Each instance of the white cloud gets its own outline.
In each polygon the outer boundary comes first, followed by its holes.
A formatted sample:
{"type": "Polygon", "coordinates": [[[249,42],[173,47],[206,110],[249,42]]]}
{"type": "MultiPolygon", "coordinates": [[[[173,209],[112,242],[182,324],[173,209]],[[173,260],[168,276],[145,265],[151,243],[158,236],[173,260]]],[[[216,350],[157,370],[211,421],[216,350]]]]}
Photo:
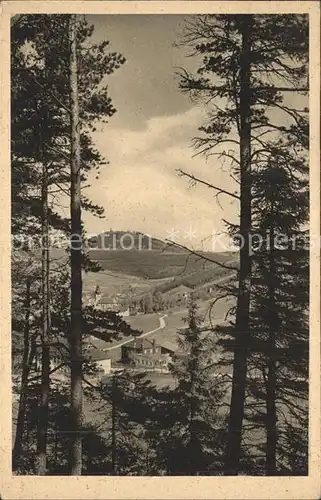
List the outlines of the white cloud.
{"type": "Polygon", "coordinates": [[[187,179],[178,176],[176,169],[180,168],[216,184],[231,190],[231,181],[227,173],[222,170],[218,161],[213,158],[207,161],[202,156],[192,157],[194,152],[191,146],[191,138],[197,134],[197,130],[204,120],[204,110],[195,106],[186,112],[171,116],[154,117],[148,121],[144,130],[135,131],[113,128],[109,123],[93,136],[98,148],[111,164],[103,168],[99,180],[93,179],[88,193],[93,200],[105,207],[107,220],[97,220],[85,215],[87,229],[91,232],[112,229],[126,230],[131,229],[141,231],[163,239],[173,227],[179,232],[178,241],[187,245],[186,232],[193,228],[198,236],[193,241],[194,246],[200,247],[202,240],[223,229],[221,218],[234,219],[237,212],[237,204],[231,202],[229,197],[220,196],[221,207],[217,204],[214,191],[202,186],[191,188],[187,179]]]}

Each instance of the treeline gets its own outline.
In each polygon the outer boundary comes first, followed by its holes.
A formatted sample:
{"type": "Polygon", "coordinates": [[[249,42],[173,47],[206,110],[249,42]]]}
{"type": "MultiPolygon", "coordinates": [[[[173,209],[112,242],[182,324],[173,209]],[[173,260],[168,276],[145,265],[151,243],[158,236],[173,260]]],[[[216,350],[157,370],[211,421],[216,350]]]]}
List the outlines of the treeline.
{"type": "MultiPolygon", "coordinates": [[[[173,290],[178,286],[183,285],[194,290],[207,284],[209,285],[217,279],[223,278],[225,276],[231,275],[231,268],[227,269],[218,265],[219,264],[214,264],[203,269],[202,268],[197,271],[189,272],[185,273],[181,276],[178,275],[171,280],[155,287],[157,291],[164,294],[173,290]]],[[[202,258],[206,259],[206,254],[203,253],[202,258]]],[[[234,265],[237,265],[236,258],[234,265]]],[[[217,256],[213,257],[217,259],[217,256]]]]}
{"type": "Polygon", "coordinates": [[[135,298],[129,300],[129,307],[132,313],[139,312],[144,314],[148,314],[166,311],[176,306],[182,305],[186,305],[186,300],[179,294],[162,294],[159,290],[154,290],[153,293],[148,293],[144,295],[139,299],[133,299],[135,298]]]}
{"type": "Polygon", "coordinates": [[[164,311],[168,311],[176,307],[182,306],[186,308],[188,303],[188,299],[191,293],[196,300],[206,300],[215,296],[215,292],[210,288],[191,289],[183,293],[179,290],[175,291],[177,284],[174,288],[170,287],[169,290],[170,293],[163,293],[156,287],[153,292],[148,293],[139,298],[131,298],[126,301],[132,314],[139,313],[147,314],[156,313],[164,311]]]}
{"type": "MultiPolygon", "coordinates": [[[[125,62],[123,55],[108,51],[108,42],[92,43],[93,29],[81,15],[23,15],[12,18],[12,114],[12,233],[26,239],[42,234],[41,260],[28,246],[12,253],[13,385],[18,395],[13,454],[13,471],[22,474],[234,475],[239,474],[306,475],[308,464],[308,343],[309,265],[307,225],[308,217],[308,111],[305,104],[308,87],[308,17],[303,15],[221,15],[197,16],[187,21],[179,43],[198,58],[196,74],[181,73],[180,89],[193,97],[195,103],[207,107],[208,117],[193,144],[198,152],[209,156],[213,162],[212,179],[197,178],[192,172],[180,171],[182,178],[208,187],[217,196],[230,198],[239,202],[239,224],[225,223],[232,239],[240,244],[238,266],[192,251],[191,258],[207,260],[236,278],[218,286],[220,294],[215,301],[231,296],[236,299],[227,326],[203,330],[193,297],[190,302],[186,329],[179,332],[179,355],[174,356],[170,368],[176,387],[159,390],[142,376],[124,372],[110,378],[110,383],[96,384],[97,369],[85,347],[86,336],[108,330],[110,337],[134,333],[117,314],[82,307],[82,271],[100,269],[82,250],[81,240],[85,233],[81,218],[84,209],[100,217],[104,210],[86,197],[84,189],[93,171],[97,174],[106,161],[94,147],[91,134],[99,122],[107,122],[116,111],[107,89],[107,77],[125,62]],[[47,234],[62,230],[71,241],[62,265],[53,264],[47,234]],[[232,185],[230,191],[214,184],[216,160],[229,165],[232,185]],[[95,422],[84,421],[83,399],[98,410],[95,422]],[[70,214],[65,218],[61,206],[70,205],[70,214]]],[[[161,293],[156,297],[159,308],[163,298],[161,293]]]]}

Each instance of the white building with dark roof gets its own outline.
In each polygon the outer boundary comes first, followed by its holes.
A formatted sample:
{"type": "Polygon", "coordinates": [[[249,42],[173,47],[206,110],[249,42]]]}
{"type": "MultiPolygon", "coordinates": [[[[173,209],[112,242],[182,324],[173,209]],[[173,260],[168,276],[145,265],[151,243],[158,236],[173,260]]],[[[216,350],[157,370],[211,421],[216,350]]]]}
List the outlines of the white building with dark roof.
{"type": "MultiPolygon", "coordinates": [[[[102,293],[100,288],[101,287],[97,286],[94,293],[91,297],[87,298],[88,305],[93,306],[95,309],[103,311],[111,311],[117,313],[123,317],[128,317],[130,314],[129,306],[124,306],[116,297],[112,297],[102,293]]],[[[118,294],[120,298],[120,294],[118,294]]]]}
{"type": "Polygon", "coordinates": [[[111,358],[107,350],[110,346],[110,343],[104,341],[100,339],[90,335],[89,339],[84,342],[85,344],[86,352],[88,356],[91,361],[95,362],[96,365],[100,373],[100,377],[111,373],[111,358]]]}

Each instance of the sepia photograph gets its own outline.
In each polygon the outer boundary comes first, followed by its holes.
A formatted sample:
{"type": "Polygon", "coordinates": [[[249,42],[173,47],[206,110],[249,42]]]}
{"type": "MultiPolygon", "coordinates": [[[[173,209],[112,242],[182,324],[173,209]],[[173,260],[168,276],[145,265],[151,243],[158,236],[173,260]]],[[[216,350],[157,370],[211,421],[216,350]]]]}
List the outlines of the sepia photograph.
{"type": "Polygon", "coordinates": [[[309,83],[310,16],[306,13],[229,13],[213,13],[103,14],[17,13],[10,18],[11,283],[12,470],[12,476],[309,476],[309,423],[311,259],[311,240],[318,237],[310,232],[311,205],[309,83]]]}

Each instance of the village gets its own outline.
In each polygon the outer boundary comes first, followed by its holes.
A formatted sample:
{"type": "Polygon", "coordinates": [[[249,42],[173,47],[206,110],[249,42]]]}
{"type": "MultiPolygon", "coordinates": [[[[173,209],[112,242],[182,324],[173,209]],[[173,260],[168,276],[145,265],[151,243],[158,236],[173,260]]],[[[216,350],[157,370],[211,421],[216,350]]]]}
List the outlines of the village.
{"type": "MultiPolygon", "coordinates": [[[[144,331],[138,336],[111,343],[99,337],[92,335],[86,340],[86,347],[89,357],[96,365],[98,369],[98,380],[124,368],[133,371],[153,372],[163,374],[169,374],[169,367],[173,354],[179,355],[176,342],[164,339],[160,332],[165,329],[168,314],[164,311],[148,309],[144,308],[144,298],[140,301],[133,301],[128,306],[128,298],[119,292],[113,298],[101,292],[100,287],[96,286],[94,293],[87,296],[88,305],[102,311],[113,311],[130,323],[132,318],[136,318],[136,324],[140,324],[136,316],[143,316],[148,317],[152,315],[157,318],[158,326],[150,330],[144,331]]],[[[192,290],[187,287],[181,285],[172,291],[172,302],[187,307],[188,299],[192,290]]]]}

